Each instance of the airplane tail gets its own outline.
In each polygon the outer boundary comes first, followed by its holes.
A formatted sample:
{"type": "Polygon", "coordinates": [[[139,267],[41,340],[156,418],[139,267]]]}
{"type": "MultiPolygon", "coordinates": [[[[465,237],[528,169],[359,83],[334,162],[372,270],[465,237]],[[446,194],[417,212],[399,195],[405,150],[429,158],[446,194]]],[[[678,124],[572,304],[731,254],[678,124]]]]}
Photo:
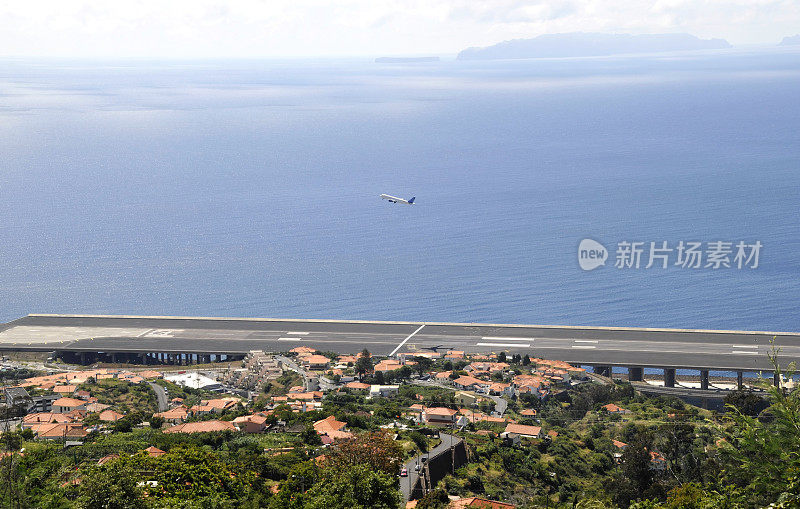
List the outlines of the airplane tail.
{"type": "Polygon", "coordinates": [[[415,197],[412,197],[412,198],[408,200],[409,205],[410,204],[413,204],[415,199],[415,197]]]}

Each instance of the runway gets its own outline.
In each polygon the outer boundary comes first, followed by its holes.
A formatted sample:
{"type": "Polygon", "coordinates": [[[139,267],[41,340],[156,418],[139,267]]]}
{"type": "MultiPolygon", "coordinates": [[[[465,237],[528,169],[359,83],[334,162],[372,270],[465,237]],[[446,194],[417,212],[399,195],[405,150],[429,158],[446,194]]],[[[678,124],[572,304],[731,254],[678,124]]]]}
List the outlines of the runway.
{"type": "Polygon", "coordinates": [[[170,317],[109,316],[100,315],[30,315],[0,326],[0,350],[19,350],[85,352],[244,354],[251,350],[279,352],[305,345],[323,351],[354,353],[366,348],[376,356],[393,353],[457,350],[473,353],[483,353],[504,351],[589,365],[755,371],[772,369],[768,356],[771,338],[780,349],[779,359],[782,365],[800,359],[800,333],[778,332],[720,331],[669,329],[649,329],[493,324],[450,324],[423,322],[397,322],[170,317]]]}

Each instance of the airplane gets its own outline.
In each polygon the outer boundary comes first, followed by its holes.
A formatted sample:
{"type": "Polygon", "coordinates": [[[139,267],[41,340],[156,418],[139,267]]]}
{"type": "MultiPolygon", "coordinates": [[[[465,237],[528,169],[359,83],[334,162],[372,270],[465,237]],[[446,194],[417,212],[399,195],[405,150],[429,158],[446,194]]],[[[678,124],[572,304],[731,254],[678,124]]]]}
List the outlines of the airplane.
{"type": "Polygon", "coordinates": [[[414,204],[415,198],[415,197],[410,198],[412,199],[406,200],[389,195],[385,194],[380,194],[380,198],[387,200],[392,203],[400,203],[410,205],[414,204]]]}

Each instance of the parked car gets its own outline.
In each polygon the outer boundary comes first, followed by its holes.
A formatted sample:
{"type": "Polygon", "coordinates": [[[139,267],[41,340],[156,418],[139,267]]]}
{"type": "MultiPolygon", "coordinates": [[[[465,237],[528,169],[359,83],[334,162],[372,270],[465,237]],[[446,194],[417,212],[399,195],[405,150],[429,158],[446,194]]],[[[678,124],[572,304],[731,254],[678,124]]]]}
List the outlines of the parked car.
{"type": "Polygon", "coordinates": [[[408,471],[406,467],[403,467],[400,472],[400,476],[403,477],[407,477],[408,475],[408,471]]]}

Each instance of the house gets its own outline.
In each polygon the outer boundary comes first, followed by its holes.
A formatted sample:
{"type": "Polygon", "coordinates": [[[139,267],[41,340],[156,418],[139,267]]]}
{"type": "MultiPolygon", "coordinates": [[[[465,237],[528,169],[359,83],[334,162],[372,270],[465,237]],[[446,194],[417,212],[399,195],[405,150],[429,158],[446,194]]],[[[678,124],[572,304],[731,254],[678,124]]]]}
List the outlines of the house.
{"type": "Polygon", "coordinates": [[[29,428],[36,434],[37,438],[51,440],[63,440],[84,438],[88,433],[82,423],[51,423],[47,424],[38,424],[29,428]]]}
{"type": "Polygon", "coordinates": [[[481,389],[490,385],[490,382],[487,382],[468,375],[464,375],[457,378],[453,381],[454,385],[458,388],[464,390],[472,390],[477,391],[481,389]]]}
{"type": "Polygon", "coordinates": [[[537,413],[538,412],[534,409],[525,409],[520,412],[520,414],[524,417],[536,417],[537,413]]]}
{"type": "Polygon", "coordinates": [[[457,419],[457,410],[441,407],[435,407],[433,408],[425,408],[422,413],[423,422],[432,425],[452,425],[456,423],[457,419]]]}
{"type": "Polygon", "coordinates": [[[311,369],[326,369],[330,363],[330,359],[322,355],[310,355],[302,358],[301,362],[311,369]]]}
{"type": "Polygon", "coordinates": [[[505,429],[505,433],[515,433],[519,435],[524,438],[539,438],[541,434],[541,427],[537,426],[530,426],[512,423],[508,423],[505,429]]]}
{"type": "Polygon", "coordinates": [[[348,438],[353,437],[351,433],[345,431],[346,424],[347,423],[335,420],[335,416],[332,415],[324,419],[317,421],[313,424],[314,429],[319,435],[328,437],[332,441],[338,439],[348,438]]]}
{"type": "Polygon", "coordinates": [[[153,446],[149,447],[145,450],[145,451],[149,457],[158,457],[162,456],[166,454],[166,452],[153,446]]]}
{"type": "Polygon", "coordinates": [[[611,414],[629,414],[632,413],[628,410],[620,407],[612,403],[603,406],[602,409],[611,414]]]}
{"type": "Polygon", "coordinates": [[[53,388],[53,392],[63,396],[70,396],[74,394],[78,387],[74,385],[59,385],[54,387],[53,388]]]}
{"type": "Polygon", "coordinates": [[[181,406],[162,412],[154,414],[154,417],[158,417],[163,418],[165,422],[175,424],[181,423],[187,420],[189,414],[186,408],[181,406]]]}
{"type": "Polygon", "coordinates": [[[463,359],[465,355],[465,351],[450,350],[445,353],[444,359],[449,360],[459,360],[463,359]]]}
{"type": "Polygon", "coordinates": [[[64,414],[48,412],[43,412],[39,413],[35,413],[26,415],[21,422],[21,429],[28,429],[40,424],[65,423],[72,422],[72,419],[68,417],[64,414]]]}
{"type": "Polygon", "coordinates": [[[360,382],[354,381],[353,381],[344,385],[345,388],[352,390],[369,390],[371,386],[368,384],[360,382]]]}
{"type": "Polygon", "coordinates": [[[297,347],[290,350],[290,353],[298,354],[314,354],[316,351],[316,349],[310,347],[302,346],[301,347],[297,347]]]}
{"type": "Polygon", "coordinates": [[[383,360],[377,363],[373,368],[375,372],[387,372],[399,369],[403,366],[399,361],[391,359],[383,360]]]}
{"type": "Polygon", "coordinates": [[[257,414],[251,414],[253,415],[241,416],[236,418],[231,422],[241,431],[249,433],[260,433],[265,431],[267,426],[267,417],[257,414]]]}
{"type": "Polygon", "coordinates": [[[512,384],[496,382],[489,385],[488,390],[490,395],[503,395],[512,396],[516,393],[512,384]]]}
{"type": "Polygon", "coordinates": [[[12,407],[17,405],[21,405],[27,408],[27,406],[31,403],[32,399],[28,392],[22,387],[6,387],[4,390],[4,396],[7,407],[12,407]]]}
{"type": "Polygon", "coordinates": [[[98,416],[99,420],[105,422],[115,422],[120,420],[124,418],[124,414],[119,413],[113,410],[108,409],[101,412],[98,416]]]}
{"type": "Polygon", "coordinates": [[[399,385],[371,385],[370,388],[369,398],[380,397],[389,397],[395,395],[399,392],[399,385]]]}
{"type": "Polygon", "coordinates": [[[66,413],[78,409],[86,409],[87,402],[82,400],[75,399],[71,398],[63,397],[56,400],[52,403],[52,412],[57,413],[66,413]]]}
{"type": "Polygon", "coordinates": [[[515,433],[504,432],[500,434],[500,436],[504,443],[509,446],[516,446],[520,444],[521,438],[519,434],[515,433]]]}
{"type": "Polygon", "coordinates": [[[231,431],[238,431],[232,422],[215,420],[210,420],[208,421],[195,422],[179,424],[171,427],[164,430],[163,433],[201,433],[208,432],[231,431]]]}
{"type": "Polygon", "coordinates": [[[226,411],[233,410],[239,402],[239,400],[235,398],[219,398],[221,399],[201,400],[199,405],[192,406],[189,412],[193,415],[205,415],[215,413],[222,413],[226,411]]]}

